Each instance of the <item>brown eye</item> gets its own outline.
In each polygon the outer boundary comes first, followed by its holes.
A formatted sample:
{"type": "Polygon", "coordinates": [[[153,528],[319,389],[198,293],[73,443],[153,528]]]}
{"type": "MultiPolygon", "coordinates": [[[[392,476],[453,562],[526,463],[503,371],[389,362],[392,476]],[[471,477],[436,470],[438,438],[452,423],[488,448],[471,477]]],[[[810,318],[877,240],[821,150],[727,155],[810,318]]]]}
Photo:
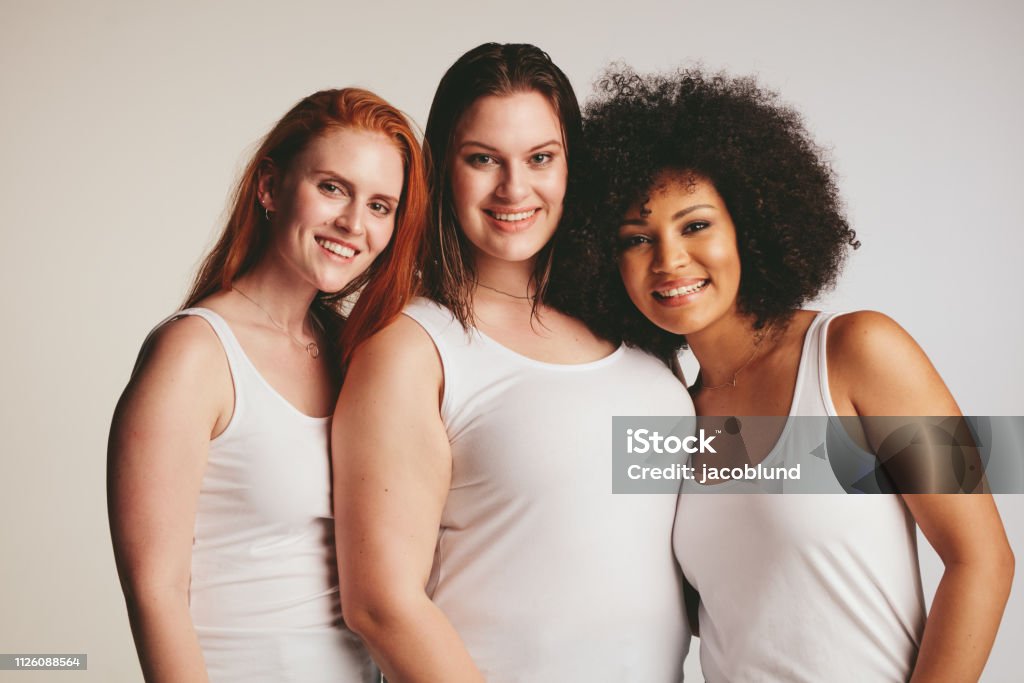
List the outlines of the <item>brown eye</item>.
{"type": "Polygon", "coordinates": [[[388,216],[391,212],[391,208],[387,205],[380,202],[371,202],[369,206],[373,212],[380,216],[388,216]]]}
{"type": "Polygon", "coordinates": [[[632,235],[619,239],[619,246],[620,250],[625,250],[645,244],[651,243],[651,240],[647,236],[638,234],[636,235],[632,235]]]}

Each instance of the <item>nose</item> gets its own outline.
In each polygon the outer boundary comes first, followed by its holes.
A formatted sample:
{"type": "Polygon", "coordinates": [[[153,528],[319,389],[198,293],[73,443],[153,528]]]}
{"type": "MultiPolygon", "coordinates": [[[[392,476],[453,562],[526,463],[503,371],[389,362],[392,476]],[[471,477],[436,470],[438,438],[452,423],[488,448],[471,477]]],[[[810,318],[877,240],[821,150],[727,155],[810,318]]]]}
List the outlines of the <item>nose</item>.
{"type": "Polygon", "coordinates": [[[677,236],[659,240],[655,246],[654,257],[651,264],[651,271],[657,273],[671,273],[689,264],[691,259],[684,239],[677,236]]]}
{"type": "Polygon", "coordinates": [[[363,216],[359,206],[356,202],[348,202],[344,208],[340,211],[338,216],[335,221],[336,226],[345,231],[353,235],[361,235],[364,233],[363,216]]]}
{"type": "Polygon", "coordinates": [[[514,204],[526,198],[530,192],[526,180],[526,169],[520,168],[516,163],[510,163],[503,166],[501,179],[495,193],[500,199],[511,204],[514,204]]]}

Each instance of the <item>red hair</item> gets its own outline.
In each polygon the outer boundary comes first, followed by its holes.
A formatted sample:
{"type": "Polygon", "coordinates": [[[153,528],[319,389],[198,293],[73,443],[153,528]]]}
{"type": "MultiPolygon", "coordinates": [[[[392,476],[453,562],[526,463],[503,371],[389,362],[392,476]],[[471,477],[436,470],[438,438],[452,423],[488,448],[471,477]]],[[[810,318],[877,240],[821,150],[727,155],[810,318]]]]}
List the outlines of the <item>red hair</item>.
{"type": "Polygon", "coordinates": [[[231,213],[224,230],[213,249],[202,262],[184,306],[194,306],[198,301],[219,291],[230,289],[233,281],[253,268],[263,255],[269,241],[269,223],[258,200],[258,182],[262,165],[269,159],[277,168],[287,169],[292,161],[313,139],[338,128],[349,128],[382,134],[392,141],[402,155],[404,167],[403,187],[395,217],[395,230],[390,243],[368,268],[338,293],[319,293],[312,309],[333,342],[340,346],[343,368],[359,344],[391,321],[417,292],[417,271],[422,262],[428,195],[423,153],[409,122],[401,112],[373,93],[355,88],[319,91],[303,99],[281,118],[264,139],[248,164],[234,194],[231,213]],[[362,293],[345,322],[341,312],[342,300],[362,288],[362,293]]]}

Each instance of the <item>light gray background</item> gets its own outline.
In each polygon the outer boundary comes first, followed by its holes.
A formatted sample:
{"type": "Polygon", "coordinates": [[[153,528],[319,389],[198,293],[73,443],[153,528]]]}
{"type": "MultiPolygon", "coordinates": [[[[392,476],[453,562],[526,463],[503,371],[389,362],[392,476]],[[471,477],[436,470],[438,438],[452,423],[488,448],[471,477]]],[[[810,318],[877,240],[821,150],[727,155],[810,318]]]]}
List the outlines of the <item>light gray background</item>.
{"type": "MultiPolygon", "coordinates": [[[[459,53],[485,40],[534,42],[549,51],[585,98],[602,65],[619,58],[641,69],[664,68],[695,58],[736,73],[755,73],[804,112],[817,139],[831,147],[854,225],[864,243],[827,306],[838,309],[879,308],[900,321],[927,350],[967,414],[1024,414],[1024,360],[1018,351],[1024,331],[1017,267],[1024,243],[1021,228],[1024,50],[1021,46],[1024,6],[1011,0],[941,1],[612,2],[555,1],[397,3],[389,2],[176,2],[1,0],[0,13],[0,214],[4,335],[1,340],[3,457],[0,481],[0,652],[88,652],[89,673],[0,673],[1,680],[130,681],[140,677],[110,551],[104,504],[105,443],[110,416],[145,332],[180,302],[196,263],[219,229],[229,189],[257,138],[299,98],[319,88],[347,85],[369,86],[423,124],[436,81],[459,53]]],[[[984,681],[1015,681],[1024,626],[1024,587],[1019,577],[984,681]]],[[[1024,496],[999,500],[1016,551],[1024,549],[1024,496]]],[[[942,569],[932,551],[922,546],[922,563],[929,595],[942,569]]],[[[696,647],[687,670],[696,669],[696,647]]]]}

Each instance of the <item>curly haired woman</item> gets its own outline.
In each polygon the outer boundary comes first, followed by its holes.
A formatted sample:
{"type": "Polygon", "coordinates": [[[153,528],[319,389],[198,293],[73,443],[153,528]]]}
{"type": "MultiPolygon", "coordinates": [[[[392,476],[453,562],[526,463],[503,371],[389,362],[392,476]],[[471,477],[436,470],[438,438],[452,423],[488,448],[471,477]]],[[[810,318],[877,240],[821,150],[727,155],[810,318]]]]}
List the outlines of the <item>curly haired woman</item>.
{"type": "MultiPolygon", "coordinates": [[[[693,69],[660,76],[641,76],[624,67],[610,70],[586,110],[586,139],[593,156],[585,184],[592,192],[588,219],[577,221],[566,260],[575,264],[570,281],[587,283],[586,291],[567,294],[564,305],[605,337],[626,341],[670,361],[685,343],[693,351],[701,370],[690,390],[699,416],[734,416],[814,416],[861,418],[860,442],[876,451],[885,435],[868,416],[960,416],[959,407],[923,351],[897,323],[877,312],[831,314],[801,308],[835,282],[848,250],[858,244],[843,214],[833,173],[796,114],[754,81],[693,69]]],[[[965,681],[979,678],[996,633],[1012,580],[1013,558],[991,495],[690,495],[699,489],[744,490],[738,480],[709,486],[685,482],[678,506],[673,546],[685,576],[700,594],[701,663],[708,681],[965,681]],[[945,569],[926,622],[917,558],[915,522],[943,561],[945,569]]],[[[748,444],[747,463],[770,463],[784,452],[804,452],[812,443],[787,428],[748,444]]]]}

